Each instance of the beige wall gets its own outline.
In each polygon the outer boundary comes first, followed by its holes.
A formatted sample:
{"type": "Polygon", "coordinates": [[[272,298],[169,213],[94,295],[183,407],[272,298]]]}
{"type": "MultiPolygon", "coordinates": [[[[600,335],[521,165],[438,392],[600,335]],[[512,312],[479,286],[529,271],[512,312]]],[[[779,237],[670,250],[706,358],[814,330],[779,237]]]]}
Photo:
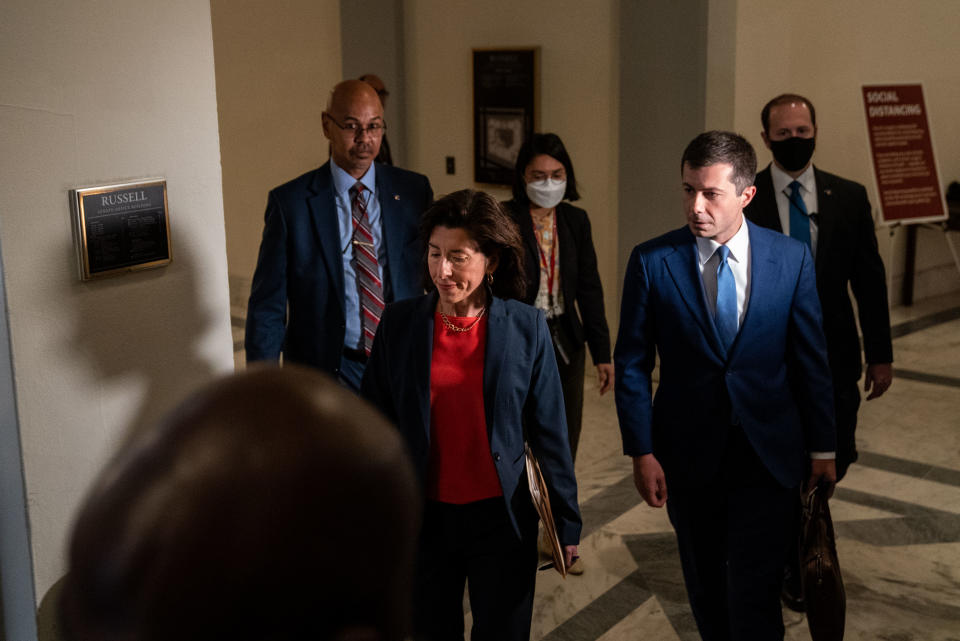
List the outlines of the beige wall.
{"type": "Polygon", "coordinates": [[[333,85],[341,79],[341,52],[339,0],[285,0],[276,4],[253,0],[211,0],[223,187],[229,269],[238,297],[243,301],[256,264],[268,190],[319,166],[328,159],[328,146],[321,129],[321,114],[333,85]]]}
{"type": "Polygon", "coordinates": [[[737,26],[737,8],[738,0],[708,0],[707,5],[705,80],[704,129],[709,130],[717,129],[728,130],[734,129],[734,113],[736,93],[736,59],[737,41],[735,37],[737,26]]]}
{"type": "MultiPolygon", "coordinates": [[[[620,111],[618,141],[620,149],[618,161],[618,268],[615,282],[603,285],[619,296],[628,259],[636,245],[683,225],[684,219],[681,202],[679,161],[686,144],[704,129],[707,86],[704,79],[707,74],[709,15],[707,0],[685,0],[668,4],[659,0],[621,0],[618,24],[620,44],[618,58],[620,111]]],[[[607,313],[612,323],[620,309],[618,305],[607,313]]]]}
{"type": "Polygon", "coordinates": [[[340,26],[343,78],[357,78],[364,74],[373,73],[380,77],[390,94],[385,104],[384,117],[388,127],[388,141],[395,166],[406,167],[406,121],[406,83],[403,76],[405,55],[403,43],[403,3],[396,0],[340,0],[340,26]],[[378,20],[371,20],[371,16],[377,16],[378,20]]]}
{"type": "Polygon", "coordinates": [[[582,198],[577,204],[589,212],[610,316],[616,305],[617,162],[618,82],[616,27],[618,3],[613,0],[586,3],[578,0],[558,0],[547,5],[539,2],[444,0],[409,0],[405,2],[405,31],[408,131],[408,167],[428,175],[438,196],[465,187],[480,188],[507,199],[510,190],[473,183],[472,48],[540,46],[539,112],[535,129],[560,134],[574,162],[582,198]],[[452,177],[444,173],[444,157],[455,156],[458,172],[452,177]]]}
{"type": "MultiPolygon", "coordinates": [[[[922,82],[943,186],[960,178],[960,121],[955,117],[960,101],[957,64],[960,54],[960,40],[957,36],[957,3],[940,0],[917,0],[907,3],[852,0],[840,3],[829,0],[812,0],[801,3],[773,3],[762,0],[739,0],[736,12],[735,128],[744,133],[756,147],[763,166],[771,159],[760,138],[759,112],[767,99],[789,90],[809,97],[816,106],[819,132],[815,163],[822,168],[865,184],[875,209],[879,200],[873,180],[860,86],[866,84],[922,82]]],[[[915,295],[916,299],[960,289],[960,279],[941,233],[923,230],[919,234],[915,295]]],[[[892,296],[895,302],[899,296],[903,267],[904,230],[896,231],[893,257],[890,261],[890,233],[884,228],[878,233],[881,252],[894,278],[892,296]]]]}
{"type": "Polygon", "coordinates": [[[0,30],[0,225],[26,491],[35,589],[38,601],[63,573],[66,534],[79,500],[128,425],[153,419],[199,383],[232,368],[232,359],[209,5],[188,0],[112,0],[64,3],[58,0],[5,0],[0,30]],[[174,262],[166,268],[85,283],[78,282],[67,193],[70,188],[152,176],[167,178],[174,262]]]}

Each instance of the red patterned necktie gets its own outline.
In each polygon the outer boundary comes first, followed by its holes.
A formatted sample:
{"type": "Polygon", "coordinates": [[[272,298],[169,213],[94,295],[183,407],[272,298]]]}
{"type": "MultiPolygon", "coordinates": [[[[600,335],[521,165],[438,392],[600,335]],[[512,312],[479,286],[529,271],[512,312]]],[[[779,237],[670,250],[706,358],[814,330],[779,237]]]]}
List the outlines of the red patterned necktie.
{"type": "Polygon", "coordinates": [[[366,204],[363,195],[365,188],[362,183],[358,182],[351,188],[353,228],[353,250],[356,280],[358,288],[362,320],[363,340],[364,351],[369,356],[375,334],[384,306],[384,302],[376,252],[367,214],[366,204]]]}

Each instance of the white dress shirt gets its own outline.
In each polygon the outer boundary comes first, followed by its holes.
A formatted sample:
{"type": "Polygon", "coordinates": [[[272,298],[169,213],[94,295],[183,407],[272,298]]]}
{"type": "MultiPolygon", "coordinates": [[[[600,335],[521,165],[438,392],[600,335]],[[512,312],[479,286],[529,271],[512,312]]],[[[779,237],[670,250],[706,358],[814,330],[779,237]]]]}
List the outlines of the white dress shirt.
{"type": "Polygon", "coordinates": [[[800,193],[809,216],[810,224],[810,238],[812,255],[816,256],[818,236],[818,226],[815,214],[819,211],[814,170],[812,164],[801,174],[795,179],[780,169],[775,163],[771,163],[771,174],[782,231],[786,235],[790,236],[790,223],[789,204],[790,184],[795,180],[801,185],[800,193]]]}

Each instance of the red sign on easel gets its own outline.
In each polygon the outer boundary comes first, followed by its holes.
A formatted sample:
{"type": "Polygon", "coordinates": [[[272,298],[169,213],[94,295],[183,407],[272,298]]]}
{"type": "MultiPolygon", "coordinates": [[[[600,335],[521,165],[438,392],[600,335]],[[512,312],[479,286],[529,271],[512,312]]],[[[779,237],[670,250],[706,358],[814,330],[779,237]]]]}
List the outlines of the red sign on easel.
{"type": "Polygon", "coordinates": [[[919,223],[947,219],[947,211],[937,172],[921,84],[906,85],[871,85],[862,87],[874,172],[880,198],[881,218],[884,223],[919,223]]]}

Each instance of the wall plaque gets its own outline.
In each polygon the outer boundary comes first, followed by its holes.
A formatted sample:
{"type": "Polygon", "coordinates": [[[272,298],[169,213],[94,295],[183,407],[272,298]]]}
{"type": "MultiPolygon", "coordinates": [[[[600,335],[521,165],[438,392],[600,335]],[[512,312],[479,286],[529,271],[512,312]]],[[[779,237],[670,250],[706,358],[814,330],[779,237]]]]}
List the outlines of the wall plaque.
{"type": "Polygon", "coordinates": [[[85,280],[132,271],[161,267],[171,262],[171,253],[166,181],[162,179],[152,179],[144,181],[83,188],[70,191],[72,206],[74,210],[74,227],[81,279],[85,280]]]}
{"type": "Polygon", "coordinates": [[[473,50],[474,131],[475,135],[474,170],[476,182],[506,185],[513,185],[516,159],[521,145],[533,135],[537,92],[536,71],[538,48],[506,50],[473,50]]]}

